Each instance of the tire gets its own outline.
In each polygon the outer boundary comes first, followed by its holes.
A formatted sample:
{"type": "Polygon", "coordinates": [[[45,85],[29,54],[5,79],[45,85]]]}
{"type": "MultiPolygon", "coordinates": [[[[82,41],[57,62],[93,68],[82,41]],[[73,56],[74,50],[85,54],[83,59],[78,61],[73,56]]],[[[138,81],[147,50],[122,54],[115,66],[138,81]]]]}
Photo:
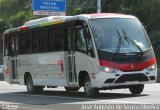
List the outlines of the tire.
{"type": "Polygon", "coordinates": [[[27,83],[26,84],[28,93],[31,94],[39,93],[43,91],[43,87],[41,86],[35,86],[33,85],[33,81],[31,76],[28,76],[27,79],[27,83]]]}
{"type": "Polygon", "coordinates": [[[86,76],[85,78],[84,85],[84,89],[86,96],[90,97],[94,97],[99,93],[99,89],[97,88],[92,87],[92,84],[90,79],[89,76],[86,76]]]}
{"type": "Polygon", "coordinates": [[[144,84],[140,85],[135,85],[129,86],[129,88],[130,92],[134,95],[137,95],[142,93],[144,88],[144,84]]]}
{"type": "Polygon", "coordinates": [[[79,87],[65,87],[65,89],[67,92],[78,91],[79,89],[79,87]]]}

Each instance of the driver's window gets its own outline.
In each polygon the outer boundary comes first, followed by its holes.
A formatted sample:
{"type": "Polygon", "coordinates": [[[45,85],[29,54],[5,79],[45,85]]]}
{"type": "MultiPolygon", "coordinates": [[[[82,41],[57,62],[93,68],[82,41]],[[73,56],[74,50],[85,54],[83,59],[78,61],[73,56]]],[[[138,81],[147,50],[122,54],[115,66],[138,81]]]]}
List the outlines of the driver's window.
{"type": "Polygon", "coordinates": [[[93,44],[91,37],[91,35],[88,28],[86,23],[82,21],[77,22],[79,23],[77,27],[76,36],[76,50],[88,55],[88,56],[95,57],[94,51],[93,44]]]}
{"type": "Polygon", "coordinates": [[[77,37],[76,41],[77,39],[76,46],[76,50],[86,54],[87,52],[87,47],[85,37],[84,39],[83,29],[81,28],[82,29],[77,29],[77,37]]]}

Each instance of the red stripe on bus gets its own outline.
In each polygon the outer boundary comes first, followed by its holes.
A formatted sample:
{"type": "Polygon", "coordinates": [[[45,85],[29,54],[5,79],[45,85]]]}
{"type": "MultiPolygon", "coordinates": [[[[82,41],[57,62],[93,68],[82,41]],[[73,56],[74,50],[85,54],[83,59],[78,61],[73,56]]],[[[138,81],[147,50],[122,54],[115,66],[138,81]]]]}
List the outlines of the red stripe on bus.
{"type": "Polygon", "coordinates": [[[7,77],[9,73],[8,65],[7,63],[4,67],[4,72],[3,70],[4,76],[5,77],[7,77]]]}
{"type": "Polygon", "coordinates": [[[156,58],[155,57],[150,59],[149,60],[144,62],[134,63],[122,64],[114,62],[103,60],[99,60],[100,64],[100,66],[106,66],[117,69],[123,71],[138,71],[143,70],[148,67],[154,64],[156,64],[156,58]]]}
{"type": "Polygon", "coordinates": [[[57,60],[57,64],[61,66],[61,71],[64,72],[64,69],[63,60],[57,60]]]}
{"type": "Polygon", "coordinates": [[[109,16],[116,16],[123,17],[127,17],[128,15],[116,13],[94,13],[92,14],[88,14],[89,16],[94,17],[109,16]]]}
{"type": "Polygon", "coordinates": [[[19,32],[20,31],[28,30],[30,28],[26,26],[23,26],[19,28],[19,32]]]}

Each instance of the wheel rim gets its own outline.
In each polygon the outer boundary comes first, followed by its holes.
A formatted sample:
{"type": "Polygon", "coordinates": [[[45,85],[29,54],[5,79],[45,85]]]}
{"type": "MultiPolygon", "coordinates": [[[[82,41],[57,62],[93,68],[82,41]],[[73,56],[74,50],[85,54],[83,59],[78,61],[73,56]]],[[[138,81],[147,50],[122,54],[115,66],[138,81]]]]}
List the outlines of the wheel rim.
{"type": "Polygon", "coordinates": [[[85,83],[85,90],[88,94],[92,88],[92,86],[90,82],[89,81],[85,83]]]}

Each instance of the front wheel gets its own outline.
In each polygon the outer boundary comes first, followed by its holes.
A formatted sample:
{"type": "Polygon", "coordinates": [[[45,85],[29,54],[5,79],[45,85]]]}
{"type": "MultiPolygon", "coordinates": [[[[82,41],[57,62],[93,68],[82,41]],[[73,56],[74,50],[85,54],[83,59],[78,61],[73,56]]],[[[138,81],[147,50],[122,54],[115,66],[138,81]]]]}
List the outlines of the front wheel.
{"type": "Polygon", "coordinates": [[[26,84],[28,93],[31,94],[39,93],[43,91],[43,87],[41,86],[35,86],[33,85],[33,81],[31,76],[28,76],[27,79],[27,83],[26,84]]]}
{"type": "Polygon", "coordinates": [[[88,75],[85,79],[84,84],[84,89],[86,96],[90,97],[94,97],[95,96],[99,93],[99,89],[97,88],[92,87],[92,84],[90,79],[88,75]]]}
{"type": "Polygon", "coordinates": [[[129,86],[129,88],[130,92],[134,95],[141,94],[142,93],[144,88],[144,84],[140,85],[133,85],[129,86]]]}

